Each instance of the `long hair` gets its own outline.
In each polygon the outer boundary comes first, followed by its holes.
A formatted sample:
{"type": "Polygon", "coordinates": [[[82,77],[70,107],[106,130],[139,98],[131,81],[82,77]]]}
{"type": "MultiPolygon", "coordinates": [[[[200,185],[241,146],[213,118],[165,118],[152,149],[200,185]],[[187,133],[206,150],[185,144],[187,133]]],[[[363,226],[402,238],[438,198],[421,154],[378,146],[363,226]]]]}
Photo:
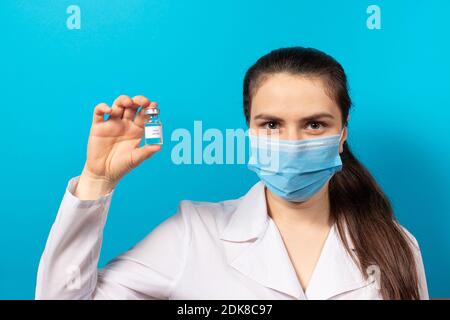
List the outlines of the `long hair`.
{"type": "MultiPolygon", "coordinates": [[[[347,251],[358,266],[364,278],[368,278],[369,274],[366,270],[371,266],[376,265],[380,271],[380,294],[385,299],[419,299],[418,280],[414,256],[410,240],[396,220],[390,202],[369,172],[357,159],[352,153],[346,141],[341,156],[343,166],[341,171],[337,172],[331,179],[329,183],[330,215],[336,222],[339,235],[347,251]],[[350,248],[350,241],[353,245],[355,252],[350,248]]],[[[260,58],[246,73],[243,86],[243,97],[244,113],[247,123],[249,123],[252,97],[262,82],[271,75],[277,73],[286,73],[294,75],[317,76],[324,80],[326,93],[339,105],[342,116],[343,126],[347,126],[347,120],[352,103],[349,93],[347,78],[343,68],[334,58],[316,49],[299,47],[290,47],[274,50],[260,58]]]]}

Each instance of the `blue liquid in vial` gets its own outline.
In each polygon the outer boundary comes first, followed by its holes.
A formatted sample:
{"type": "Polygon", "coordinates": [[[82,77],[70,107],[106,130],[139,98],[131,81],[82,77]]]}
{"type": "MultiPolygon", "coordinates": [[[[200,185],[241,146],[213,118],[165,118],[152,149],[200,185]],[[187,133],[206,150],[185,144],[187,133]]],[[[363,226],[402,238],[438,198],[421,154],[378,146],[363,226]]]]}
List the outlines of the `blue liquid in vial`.
{"type": "Polygon", "coordinates": [[[147,133],[145,139],[145,144],[162,144],[162,127],[160,123],[146,123],[145,126],[146,133],[149,131],[153,131],[150,129],[150,130],[146,128],[154,128],[156,129],[154,130],[159,130],[159,134],[157,135],[151,134],[150,137],[147,137],[147,133]]]}

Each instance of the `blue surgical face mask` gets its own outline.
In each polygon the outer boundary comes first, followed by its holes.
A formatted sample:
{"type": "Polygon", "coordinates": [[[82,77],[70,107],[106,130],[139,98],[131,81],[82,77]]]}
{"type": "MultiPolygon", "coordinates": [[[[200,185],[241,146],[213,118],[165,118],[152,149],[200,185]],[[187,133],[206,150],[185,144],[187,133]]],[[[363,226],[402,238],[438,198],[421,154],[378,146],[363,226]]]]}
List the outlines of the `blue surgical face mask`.
{"type": "Polygon", "coordinates": [[[324,186],[334,174],[342,169],[342,164],[339,152],[340,140],[344,130],[342,130],[340,134],[318,138],[302,140],[282,140],[268,136],[249,135],[251,153],[248,165],[249,169],[255,172],[271,192],[289,201],[296,202],[302,202],[308,200],[324,186]]]}

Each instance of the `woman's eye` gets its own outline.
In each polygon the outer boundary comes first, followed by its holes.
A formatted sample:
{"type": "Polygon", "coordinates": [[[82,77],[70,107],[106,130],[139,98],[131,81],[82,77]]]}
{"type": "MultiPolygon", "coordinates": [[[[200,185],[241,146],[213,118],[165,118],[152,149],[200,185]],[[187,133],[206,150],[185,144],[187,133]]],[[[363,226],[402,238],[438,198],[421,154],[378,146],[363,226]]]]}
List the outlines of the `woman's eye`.
{"type": "Polygon", "coordinates": [[[269,121],[264,124],[264,127],[271,130],[277,129],[279,128],[279,124],[278,123],[273,121],[269,121]]]}
{"type": "Polygon", "coordinates": [[[309,124],[308,122],[307,129],[318,130],[323,128],[325,126],[322,123],[318,122],[310,122],[309,124]]]}

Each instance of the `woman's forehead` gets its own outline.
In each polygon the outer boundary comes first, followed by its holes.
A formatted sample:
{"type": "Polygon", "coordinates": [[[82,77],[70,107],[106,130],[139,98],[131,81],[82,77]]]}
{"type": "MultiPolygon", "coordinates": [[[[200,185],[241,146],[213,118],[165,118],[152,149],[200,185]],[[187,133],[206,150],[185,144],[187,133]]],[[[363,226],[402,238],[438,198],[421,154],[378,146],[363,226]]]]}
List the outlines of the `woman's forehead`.
{"type": "Polygon", "coordinates": [[[282,73],[272,75],[263,81],[253,94],[251,111],[253,117],[259,113],[272,114],[280,116],[286,115],[290,117],[294,116],[299,117],[306,117],[311,114],[327,112],[335,115],[341,113],[335,101],[330,98],[324,81],[317,77],[313,77],[299,76],[282,73]]]}

